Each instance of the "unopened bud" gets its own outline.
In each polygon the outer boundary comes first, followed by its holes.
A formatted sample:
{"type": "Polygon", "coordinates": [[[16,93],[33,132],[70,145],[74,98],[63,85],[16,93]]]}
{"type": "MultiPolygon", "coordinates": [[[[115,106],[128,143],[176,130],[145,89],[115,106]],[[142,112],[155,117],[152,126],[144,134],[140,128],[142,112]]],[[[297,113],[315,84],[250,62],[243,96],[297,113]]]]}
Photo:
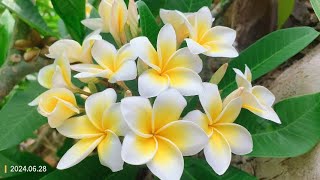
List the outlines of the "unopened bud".
{"type": "Polygon", "coordinates": [[[41,50],[37,48],[31,48],[33,49],[28,49],[24,54],[23,56],[25,61],[26,61],[28,62],[33,60],[39,56],[41,50]]]}
{"type": "Polygon", "coordinates": [[[226,63],[222,65],[213,75],[210,80],[210,83],[217,84],[221,81],[225,74],[228,67],[228,63],[226,63]]]}
{"type": "Polygon", "coordinates": [[[132,92],[130,90],[126,90],[125,95],[124,93],[124,97],[131,97],[132,96],[132,92]]]}

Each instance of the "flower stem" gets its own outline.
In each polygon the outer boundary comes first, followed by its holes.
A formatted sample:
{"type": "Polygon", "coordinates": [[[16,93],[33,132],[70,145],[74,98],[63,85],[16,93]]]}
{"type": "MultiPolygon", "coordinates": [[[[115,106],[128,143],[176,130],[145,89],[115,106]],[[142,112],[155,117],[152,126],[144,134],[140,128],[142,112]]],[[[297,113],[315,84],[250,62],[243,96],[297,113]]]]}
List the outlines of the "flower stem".
{"type": "Polygon", "coordinates": [[[129,91],[131,90],[127,87],[127,86],[123,81],[121,81],[117,82],[118,85],[126,91],[130,90],[129,91]]]}

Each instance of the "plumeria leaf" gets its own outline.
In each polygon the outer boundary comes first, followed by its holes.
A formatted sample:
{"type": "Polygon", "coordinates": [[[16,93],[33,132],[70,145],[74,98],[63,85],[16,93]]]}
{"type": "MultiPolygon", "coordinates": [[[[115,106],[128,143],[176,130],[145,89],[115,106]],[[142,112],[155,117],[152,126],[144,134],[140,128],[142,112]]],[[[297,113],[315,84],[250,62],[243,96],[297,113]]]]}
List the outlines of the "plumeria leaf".
{"type": "Polygon", "coordinates": [[[246,111],[242,111],[236,122],[244,126],[251,132],[253,140],[253,151],[248,155],[256,157],[275,157],[279,158],[290,157],[295,157],[305,153],[312,149],[320,140],[320,123],[319,119],[320,113],[320,93],[314,94],[296,97],[284,100],[276,104],[274,107],[281,120],[281,125],[265,120],[246,111]]]}
{"type": "Polygon", "coordinates": [[[64,1],[58,0],[51,0],[53,6],[58,15],[61,17],[69,32],[72,38],[80,43],[81,43],[84,38],[85,34],[85,29],[83,25],[81,24],[81,20],[85,19],[85,0],[62,0],[64,1]]]}
{"type": "Polygon", "coordinates": [[[310,0],[312,6],[318,18],[319,20],[320,18],[320,0],[310,0]]]}
{"type": "Polygon", "coordinates": [[[150,0],[143,0],[149,8],[152,13],[155,17],[159,15],[159,13],[160,9],[164,7],[167,0],[156,0],[158,1],[150,0]]]}
{"type": "Polygon", "coordinates": [[[238,169],[234,167],[229,167],[229,169],[221,176],[216,174],[212,169],[207,163],[206,161],[202,159],[192,158],[185,158],[185,163],[184,172],[181,179],[184,180],[205,179],[220,180],[252,180],[256,179],[256,178],[250,175],[245,172],[238,169]]]}
{"type": "Polygon", "coordinates": [[[0,111],[0,150],[3,150],[18,144],[22,141],[30,137],[34,136],[33,132],[48,121],[38,113],[37,108],[28,106],[31,101],[41,93],[44,92],[44,88],[42,88],[37,82],[33,81],[28,84],[26,89],[22,90],[17,90],[16,94],[12,97],[0,111]]]}
{"type": "Polygon", "coordinates": [[[5,10],[0,17],[0,67],[5,61],[5,59],[7,55],[9,48],[11,44],[13,30],[15,22],[14,18],[12,16],[8,10],[5,10]]]}
{"type": "Polygon", "coordinates": [[[108,168],[100,164],[98,156],[92,156],[83,160],[83,161],[76,165],[68,169],[64,170],[56,170],[41,178],[41,180],[47,180],[66,179],[103,179],[108,176],[111,172],[112,171],[108,168]]]}
{"type": "Polygon", "coordinates": [[[109,180],[113,180],[130,179],[137,179],[137,176],[139,172],[139,166],[125,165],[123,170],[109,174],[106,179],[109,180]]]}
{"type": "Polygon", "coordinates": [[[282,0],[278,1],[278,28],[280,29],[281,27],[286,21],[288,19],[294,8],[295,2],[295,0],[282,0]]]}
{"type": "Polygon", "coordinates": [[[46,36],[53,35],[53,33],[49,27],[47,25],[44,20],[39,13],[38,8],[33,4],[31,0],[2,0],[1,3],[2,4],[17,15],[18,17],[30,26],[34,28],[38,31],[43,35],[46,36]]]}
{"type": "Polygon", "coordinates": [[[187,12],[193,12],[197,11],[204,6],[206,6],[210,7],[212,0],[167,0],[165,7],[165,9],[180,10],[178,11],[187,12]]]}
{"type": "Polygon", "coordinates": [[[160,28],[157,23],[155,19],[147,5],[142,1],[138,1],[137,3],[138,9],[140,16],[140,26],[142,30],[142,35],[148,37],[148,38],[155,48],[156,46],[158,33],[160,30],[160,28]]]}
{"type": "Polygon", "coordinates": [[[3,172],[5,171],[0,171],[0,177],[4,178],[13,177],[17,179],[37,179],[45,175],[53,170],[53,168],[45,162],[39,157],[30,153],[26,152],[21,152],[16,148],[11,148],[0,152],[0,164],[3,165],[7,165],[7,173],[3,172]],[[35,173],[14,172],[10,172],[10,166],[27,166],[29,171],[29,166],[35,166],[36,164],[36,170],[42,171],[43,172],[35,173]]]}
{"type": "Polygon", "coordinates": [[[222,91],[222,96],[224,97],[231,92],[236,89],[235,74],[233,71],[233,68],[241,69],[242,70],[246,63],[251,70],[253,75],[252,80],[254,80],[269,72],[296,54],[304,48],[309,44],[317,37],[320,33],[309,27],[296,27],[287,29],[279,30],[268,35],[259,40],[255,43],[242,52],[239,57],[235,58],[229,63],[229,67],[224,77],[220,83],[219,82],[219,87],[222,91]]]}

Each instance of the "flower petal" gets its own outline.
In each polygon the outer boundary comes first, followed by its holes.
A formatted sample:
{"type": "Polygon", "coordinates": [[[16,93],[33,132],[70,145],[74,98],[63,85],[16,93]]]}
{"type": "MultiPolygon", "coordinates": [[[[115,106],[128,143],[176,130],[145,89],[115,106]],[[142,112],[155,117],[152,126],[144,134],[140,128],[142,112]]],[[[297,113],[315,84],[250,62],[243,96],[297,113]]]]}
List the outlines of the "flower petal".
{"type": "Polygon", "coordinates": [[[83,139],[79,141],[68,150],[63,156],[60,160],[56,168],[61,170],[69,168],[79,163],[80,162],[90,154],[97,146],[102,140],[105,137],[103,136],[102,136],[98,138],[93,138],[83,139]]]}
{"type": "Polygon", "coordinates": [[[194,123],[190,121],[178,120],[180,121],[175,121],[168,124],[162,128],[157,132],[157,136],[158,135],[165,138],[169,140],[177,146],[184,156],[189,156],[194,155],[200,152],[208,142],[208,137],[204,131],[198,126],[194,123]]]}
{"type": "Polygon", "coordinates": [[[123,44],[126,42],[125,36],[123,38],[125,25],[127,22],[128,11],[126,5],[124,1],[113,1],[111,9],[111,13],[110,22],[109,28],[110,32],[117,43],[118,44],[123,44]]]}
{"type": "Polygon", "coordinates": [[[245,65],[245,71],[244,75],[245,75],[247,80],[250,82],[252,81],[252,75],[251,71],[247,65],[245,65]]]}
{"type": "Polygon", "coordinates": [[[172,69],[180,67],[190,69],[196,72],[196,73],[200,73],[202,69],[203,65],[202,61],[199,56],[192,54],[188,48],[182,48],[175,52],[168,62],[167,63],[165,67],[166,70],[172,69]]]}
{"type": "Polygon", "coordinates": [[[103,29],[104,23],[103,25],[103,20],[100,18],[92,18],[88,19],[85,19],[80,22],[86,27],[92,30],[94,30],[103,29]]]}
{"type": "Polygon", "coordinates": [[[125,137],[123,141],[123,144],[121,154],[122,159],[126,162],[133,165],[140,165],[144,164],[148,162],[153,158],[156,153],[158,148],[158,144],[155,138],[154,137],[144,138],[136,135],[132,133],[128,133],[125,137]]]}
{"type": "Polygon", "coordinates": [[[274,110],[269,106],[265,106],[260,103],[259,102],[257,98],[252,94],[247,92],[244,92],[241,97],[243,101],[243,108],[247,109],[253,113],[263,118],[280,124],[281,122],[278,116],[274,110]]]}
{"type": "Polygon", "coordinates": [[[109,28],[111,17],[111,12],[112,4],[113,0],[102,0],[99,5],[98,10],[99,14],[103,21],[103,32],[107,33],[110,32],[110,28],[109,28]]]}
{"type": "Polygon", "coordinates": [[[163,91],[167,89],[168,89],[169,84],[169,80],[167,76],[165,75],[159,75],[159,73],[152,69],[148,69],[150,70],[147,70],[139,76],[138,81],[138,85],[139,93],[141,96],[149,98],[149,97],[153,97],[158,95],[163,91]]]}
{"type": "Polygon", "coordinates": [[[74,64],[76,65],[71,65],[71,69],[78,72],[86,72],[94,74],[99,73],[102,71],[103,71],[103,69],[100,65],[94,64],[74,64]]]}
{"type": "Polygon", "coordinates": [[[83,41],[82,47],[82,51],[81,58],[83,63],[91,64],[92,62],[92,56],[91,51],[93,46],[96,40],[97,41],[102,40],[102,38],[100,34],[101,30],[99,29],[92,32],[87,36],[86,37],[83,41]]]}
{"type": "Polygon", "coordinates": [[[208,42],[202,45],[208,50],[202,54],[211,57],[224,57],[233,58],[238,56],[239,55],[237,51],[232,45],[223,43],[217,43],[213,41],[212,42],[208,42]]]}
{"type": "Polygon", "coordinates": [[[158,54],[150,42],[147,37],[138,37],[131,40],[130,43],[132,47],[135,51],[137,56],[149,66],[157,71],[160,71],[160,61],[158,57],[158,54]]]}
{"type": "Polygon", "coordinates": [[[108,109],[109,109],[112,104],[116,102],[117,96],[117,95],[114,89],[112,89],[110,88],[98,93],[96,93],[88,97],[85,103],[85,109],[89,119],[96,128],[100,130],[103,130],[102,125],[103,119],[103,113],[108,109]]]}
{"type": "Polygon", "coordinates": [[[60,40],[51,45],[48,50],[49,52],[50,53],[46,55],[47,57],[55,59],[60,57],[63,52],[65,52],[71,64],[72,63],[77,62],[81,62],[81,59],[79,58],[82,52],[82,48],[80,44],[77,42],[73,40],[69,40],[65,39],[64,40],[60,40]]]}
{"type": "Polygon", "coordinates": [[[193,71],[189,69],[183,68],[177,68],[164,72],[169,76],[170,82],[170,87],[173,88],[177,89],[182,95],[187,96],[198,95],[200,90],[202,90],[202,81],[199,75],[193,71]]]}
{"type": "Polygon", "coordinates": [[[230,146],[232,153],[239,155],[244,155],[249,153],[252,151],[253,145],[252,139],[251,135],[248,130],[241,126],[237,124],[231,123],[219,123],[214,126],[218,132],[219,131],[222,134],[227,141],[230,146]]]}
{"type": "Polygon", "coordinates": [[[125,121],[121,111],[120,103],[114,103],[116,104],[112,104],[109,109],[104,112],[103,117],[103,129],[112,131],[114,133],[119,136],[123,136],[127,133],[128,129],[128,127],[125,121]]]}
{"type": "Polygon", "coordinates": [[[44,87],[49,89],[52,88],[53,84],[52,86],[52,79],[55,72],[55,65],[51,64],[46,66],[41,69],[40,70],[38,76],[38,81],[40,85],[44,87]]]}
{"type": "Polygon", "coordinates": [[[107,135],[100,143],[97,148],[98,152],[99,159],[102,165],[109,167],[112,171],[113,172],[119,171],[123,169],[124,162],[121,157],[121,147],[122,149],[121,143],[117,135],[110,131],[108,131],[107,135]]]}
{"type": "Polygon", "coordinates": [[[156,98],[154,103],[153,106],[153,112],[152,116],[154,125],[153,130],[154,132],[158,130],[167,124],[173,121],[177,121],[180,117],[181,114],[183,110],[186,106],[187,105],[187,101],[185,99],[177,90],[173,89],[170,89],[163,92],[156,98]]]}
{"type": "Polygon", "coordinates": [[[92,124],[86,115],[82,116],[75,117],[65,120],[63,124],[57,128],[57,131],[64,136],[71,138],[76,139],[90,138],[100,136],[104,134],[92,124]]]}
{"type": "Polygon", "coordinates": [[[214,20],[214,18],[212,16],[211,12],[209,8],[205,6],[206,7],[202,7],[196,14],[196,26],[195,26],[197,33],[197,38],[200,40],[204,35],[211,27],[214,20]]]}
{"type": "Polygon", "coordinates": [[[117,57],[117,59],[115,63],[117,67],[121,66],[124,63],[128,61],[133,61],[137,59],[137,56],[135,52],[134,51],[134,50],[130,44],[127,44],[123,46],[118,50],[117,57]]]}
{"type": "Polygon", "coordinates": [[[143,137],[150,137],[152,132],[152,108],[150,102],[147,98],[139,97],[128,97],[121,100],[121,111],[124,117],[124,118],[128,125],[131,130],[137,134],[143,137]]]}
{"type": "Polygon", "coordinates": [[[176,37],[175,31],[172,25],[168,24],[165,24],[161,29],[158,35],[157,44],[157,51],[161,60],[160,67],[163,69],[164,66],[166,65],[170,58],[176,51],[177,46],[176,37]]]}
{"type": "Polygon", "coordinates": [[[236,31],[230,28],[221,26],[215,26],[205,33],[206,34],[202,37],[201,42],[204,43],[210,42],[226,44],[231,45],[234,43],[236,36],[236,31]]]}
{"type": "Polygon", "coordinates": [[[109,79],[109,82],[114,83],[120,81],[126,81],[135,79],[137,76],[137,67],[135,61],[128,61],[123,63],[109,79]]]}
{"type": "Polygon", "coordinates": [[[182,119],[184,120],[193,122],[199,126],[206,133],[208,137],[212,137],[211,136],[213,132],[211,128],[209,128],[209,120],[205,114],[198,110],[194,110],[190,112],[182,119]]]}
{"type": "Polygon", "coordinates": [[[210,139],[208,144],[204,149],[204,151],[205,157],[208,163],[218,175],[221,175],[225,173],[229,166],[231,161],[231,150],[229,145],[225,138],[218,131],[214,130],[213,134],[210,139]]]}
{"type": "Polygon", "coordinates": [[[96,41],[92,48],[92,55],[96,62],[101,66],[106,69],[110,69],[112,72],[114,65],[114,63],[117,51],[115,47],[110,43],[104,40],[99,40],[97,41],[96,41]]]}
{"type": "Polygon", "coordinates": [[[240,113],[242,105],[242,98],[239,97],[239,98],[234,99],[230,101],[230,103],[225,106],[223,110],[214,122],[215,123],[219,122],[220,123],[230,123],[234,122],[240,113]]]}
{"type": "Polygon", "coordinates": [[[260,103],[264,105],[269,106],[271,107],[275,101],[275,97],[272,92],[271,92],[266,88],[262,86],[254,86],[252,89],[252,94],[257,98],[260,103]]]}
{"type": "Polygon", "coordinates": [[[184,164],[183,157],[181,153],[177,147],[171,142],[167,139],[158,137],[160,138],[157,138],[158,142],[158,149],[155,155],[151,161],[147,163],[147,166],[154,175],[163,180],[179,180],[183,172],[184,164]]]}
{"type": "Polygon", "coordinates": [[[203,90],[199,95],[199,99],[204,110],[209,118],[210,122],[210,124],[216,120],[219,115],[222,111],[222,102],[218,88],[218,86],[214,84],[208,83],[203,83],[203,90]]]}
{"type": "Polygon", "coordinates": [[[251,91],[252,87],[251,82],[247,80],[245,75],[238,69],[234,68],[233,70],[235,71],[236,75],[236,80],[238,87],[244,87],[247,91],[251,91]]]}
{"type": "Polygon", "coordinates": [[[210,49],[208,49],[205,47],[204,47],[197,42],[191,39],[187,39],[189,38],[185,39],[188,47],[191,53],[196,54],[201,54],[208,51],[210,49]]]}

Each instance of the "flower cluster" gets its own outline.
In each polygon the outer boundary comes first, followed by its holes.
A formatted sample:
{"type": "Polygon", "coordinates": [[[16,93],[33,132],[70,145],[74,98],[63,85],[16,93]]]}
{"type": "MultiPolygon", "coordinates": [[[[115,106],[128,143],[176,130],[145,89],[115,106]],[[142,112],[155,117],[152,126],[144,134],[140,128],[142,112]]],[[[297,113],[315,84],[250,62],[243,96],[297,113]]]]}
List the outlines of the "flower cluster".
{"type": "Polygon", "coordinates": [[[38,82],[48,90],[35,99],[30,105],[37,106],[39,113],[48,118],[49,125],[63,135],[78,140],[76,144],[69,149],[57,165],[57,169],[65,169],[74,166],[93,152],[96,148],[101,164],[108,167],[114,172],[122,170],[124,162],[134,165],[146,164],[150,171],[161,179],[179,179],[183,172],[184,163],[183,156],[190,156],[199,153],[202,149],[208,163],[217,174],[221,175],[227,170],[231,160],[231,153],[243,155],[251,152],[253,147],[251,135],[244,127],[234,123],[243,107],[263,118],[279,123],[279,118],[272,108],[275,98],[271,92],[262,86],[251,86],[251,71],[246,66],[244,74],[239,69],[234,69],[238,88],[223,100],[216,84],[203,82],[199,75],[203,65],[199,54],[214,57],[235,57],[239,54],[232,45],[235,40],[236,32],[230,28],[218,26],[212,27],[213,18],[208,7],[203,7],[197,12],[185,14],[174,10],[160,10],[160,16],[165,25],[161,29],[158,35],[156,50],[147,37],[139,36],[138,17],[137,8],[133,0],[129,1],[128,10],[123,0],[102,0],[99,9],[100,18],[89,19],[83,20],[83,24],[94,31],[85,38],[82,45],[72,40],[59,40],[50,47],[48,57],[55,59],[54,63],[41,69],[38,75],[38,82]],[[182,112],[188,104],[184,96],[198,96],[204,112],[194,110],[181,117],[182,112]],[[104,89],[99,92],[96,87],[86,91],[76,86],[72,81],[72,70],[78,73],[73,76],[90,86],[97,84],[104,85],[104,89]],[[130,96],[130,90],[123,81],[136,79],[138,75],[138,92],[141,96],[130,96]],[[111,33],[119,49],[101,37],[100,32],[111,33]],[[84,108],[77,103],[76,96],[85,100],[84,108]],[[125,98],[118,94],[120,87],[127,91],[125,98]],[[184,39],[188,47],[179,48],[184,39]],[[124,136],[123,142],[118,136],[124,136]],[[154,97],[153,101],[147,99],[154,97]]]}

